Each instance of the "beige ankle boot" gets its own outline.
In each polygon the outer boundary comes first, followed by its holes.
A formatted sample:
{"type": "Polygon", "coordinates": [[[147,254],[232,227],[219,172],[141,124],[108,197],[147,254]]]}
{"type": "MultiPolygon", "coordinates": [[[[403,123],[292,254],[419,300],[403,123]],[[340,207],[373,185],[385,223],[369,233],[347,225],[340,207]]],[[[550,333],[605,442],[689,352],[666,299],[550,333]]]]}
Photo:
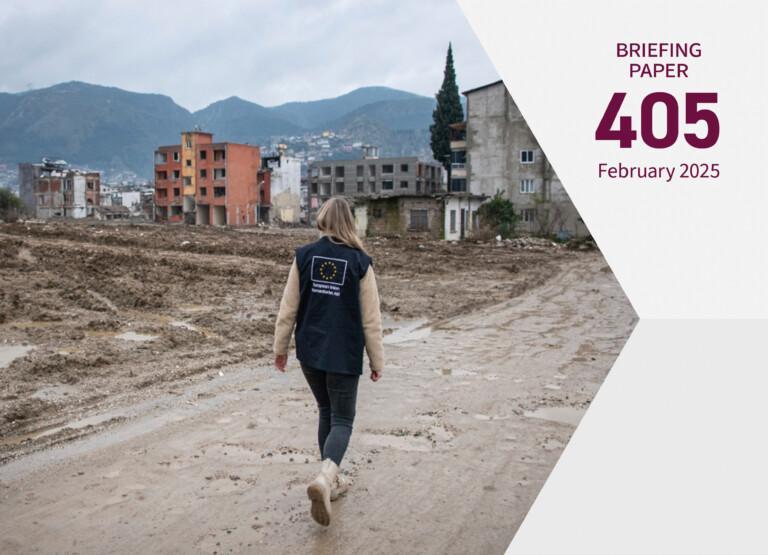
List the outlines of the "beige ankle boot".
{"type": "Polygon", "coordinates": [[[349,488],[351,484],[350,480],[346,478],[339,472],[332,483],[332,487],[330,497],[331,502],[333,502],[346,493],[349,488]]]}
{"type": "Polygon", "coordinates": [[[338,466],[330,459],[325,459],[322,464],[321,471],[312,483],[307,487],[307,494],[312,503],[311,508],[311,517],[318,523],[324,526],[329,526],[331,517],[331,492],[339,470],[338,466]]]}

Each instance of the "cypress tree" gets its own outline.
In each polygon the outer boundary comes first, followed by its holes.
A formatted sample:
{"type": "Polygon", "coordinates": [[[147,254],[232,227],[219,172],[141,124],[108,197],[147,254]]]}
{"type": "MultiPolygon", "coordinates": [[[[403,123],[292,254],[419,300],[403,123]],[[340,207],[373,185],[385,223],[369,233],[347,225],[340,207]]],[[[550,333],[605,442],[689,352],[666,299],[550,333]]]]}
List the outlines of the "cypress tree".
{"type": "Polygon", "coordinates": [[[437,104],[433,112],[433,123],[430,127],[430,143],[434,159],[444,165],[447,170],[450,160],[445,157],[451,154],[450,145],[450,124],[463,121],[464,115],[459,94],[453,60],[452,47],[449,43],[446,59],[443,83],[436,96],[437,104]]]}

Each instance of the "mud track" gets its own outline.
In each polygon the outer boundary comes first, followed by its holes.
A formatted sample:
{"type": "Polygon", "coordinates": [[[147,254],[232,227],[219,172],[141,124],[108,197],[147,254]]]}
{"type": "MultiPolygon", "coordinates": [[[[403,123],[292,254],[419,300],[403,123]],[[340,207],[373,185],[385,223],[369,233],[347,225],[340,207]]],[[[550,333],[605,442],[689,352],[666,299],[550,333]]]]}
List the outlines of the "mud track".
{"type": "Polygon", "coordinates": [[[46,226],[0,225],[2,296],[1,340],[35,347],[2,370],[2,452],[7,463],[0,467],[0,552],[155,553],[478,553],[503,552],[633,327],[636,316],[599,254],[394,240],[372,243],[391,329],[386,341],[387,372],[380,384],[362,383],[359,415],[345,468],[356,481],[348,495],[333,505],[339,518],[325,530],[308,521],[304,487],[316,469],[312,400],[293,359],[287,375],[276,374],[266,363],[273,317],[293,247],[309,239],[300,232],[254,233],[176,228],[50,225],[46,226]],[[155,337],[143,342],[117,338],[125,331],[155,337]]]}

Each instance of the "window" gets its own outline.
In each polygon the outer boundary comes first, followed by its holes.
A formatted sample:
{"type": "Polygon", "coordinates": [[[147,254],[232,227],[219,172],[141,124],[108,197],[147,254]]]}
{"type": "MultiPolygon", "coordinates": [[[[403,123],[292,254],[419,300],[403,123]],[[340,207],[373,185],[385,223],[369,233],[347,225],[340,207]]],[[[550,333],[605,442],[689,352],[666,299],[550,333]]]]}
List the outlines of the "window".
{"type": "Polygon", "coordinates": [[[386,180],[382,182],[382,190],[393,190],[394,186],[394,182],[391,180],[386,180]]]}
{"type": "Polygon", "coordinates": [[[214,154],[214,161],[222,161],[226,159],[226,151],[223,149],[213,150],[214,154]]]}
{"type": "Polygon", "coordinates": [[[180,177],[180,170],[173,170],[173,179],[179,179],[180,177]]]}
{"type": "Polygon", "coordinates": [[[425,209],[411,209],[410,212],[410,231],[429,231],[428,220],[428,211],[425,209]]]}
{"type": "Polygon", "coordinates": [[[199,153],[199,158],[202,160],[206,160],[207,158],[207,151],[205,150],[201,150],[199,153]]]}
{"type": "Polygon", "coordinates": [[[185,135],[185,142],[186,148],[190,148],[192,147],[192,143],[191,136],[189,135],[185,135]]]}
{"type": "Polygon", "coordinates": [[[330,196],[331,192],[330,185],[332,184],[328,183],[322,183],[321,186],[321,196],[330,196]]]}
{"type": "Polygon", "coordinates": [[[168,176],[167,171],[159,171],[157,172],[156,173],[156,179],[159,180],[167,180],[168,176]]]}
{"type": "Polygon", "coordinates": [[[409,182],[406,180],[400,182],[400,188],[405,189],[407,189],[409,186],[409,182]]]}
{"type": "Polygon", "coordinates": [[[392,174],[394,170],[392,164],[386,164],[382,165],[382,174],[392,174]]]}
{"type": "Polygon", "coordinates": [[[467,188],[466,178],[452,178],[450,186],[450,192],[466,192],[467,188]]]}
{"type": "Polygon", "coordinates": [[[214,179],[224,179],[226,176],[226,169],[222,168],[217,168],[215,169],[214,170],[214,179]]]}
{"type": "Polygon", "coordinates": [[[191,186],[192,184],[191,177],[187,176],[186,176],[182,178],[182,182],[185,187],[191,186]]]}
{"type": "Polygon", "coordinates": [[[192,165],[192,160],[190,159],[186,159],[185,162],[186,167],[191,167],[192,165]]]}
{"type": "Polygon", "coordinates": [[[466,150],[460,150],[458,151],[452,151],[451,157],[452,167],[455,168],[460,169],[465,167],[466,159],[466,150]]]}
{"type": "Polygon", "coordinates": [[[417,192],[421,192],[422,184],[421,180],[417,180],[416,185],[416,190],[417,192]]]}
{"type": "Polygon", "coordinates": [[[520,193],[525,194],[530,194],[535,192],[534,179],[520,179],[520,193]]]}
{"type": "Polygon", "coordinates": [[[376,191],[376,183],[375,181],[371,181],[370,184],[370,191],[371,193],[375,193],[376,191]]]}
{"type": "Polygon", "coordinates": [[[155,163],[158,164],[163,164],[167,163],[167,153],[163,152],[157,152],[155,156],[155,163]]]}
{"type": "Polygon", "coordinates": [[[359,193],[363,193],[364,191],[364,183],[362,182],[358,182],[357,185],[357,192],[359,193]]]}
{"type": "Polygon", "coordinates": [[[213,191],[215,199],[216,198],[224,197],[226,194],[226,188],[224,187],[214,187],[213,191]]]}
{"type": "Polygon", "coordinates": [[[409,170],[409,165],[407,164],[401,164],[400,167],[400,171],[404,173],[407,173],[409,170]]]}
{"type": "Polygon", "coordinates": [[[343,181],[341,182],[336,182],[336,194],[343,194],[345,189],[345,186],[343,181]]]}
{"type": "Polygon", "coordinates": [[[356,166],[356,177],[363,177],[364,166],[360,165],[356,166]]]}
{"type": "Polygon", "coordinates": [[[520,162],[524,164],[534,163],[534,151],[532,150],[521,150],[520,155],[520,162]]]}
{"type": "Polygon", "coordinates": [[[455,234],[456,230],[456,210],[454,209],[450,211],[450,232],[455,234]]]}
{"type": "Polygon", "coordinates": [[[376,218],[381,218],[382,216],[382,212],[381,208],[374,208],[373,211],[373,217],[376,218]]]}
{"type": "Polygon", "coordinates": [[[342,166],[337,166],[335,169],[335,176],[338,178],[343,178],[345,175],[345,168],[342,166]]]}
{"type": "Polygon", "coordinates": [[[207,169],[201,169],[200,172],[200,178],[202,179],[206,179],[207,177],[207,169]]]}
{"type": "Polygon", "coordinates": [[[525,209],[521,210],[520,214],[520,218],[522,222],[529,223],[534,222],[535,216],[535,209],[528,208],[530,209],[525,209]]]}
{"type": "Polygon", "coordinates": [[[174,197],[176,197],[180,196],[180,188],[173,188],[173,193],[174,197]]]}
{"type": "Polygon", "coordinates": [[[330,176],[331,174],[331,167],[329,166],[325,166],[321,169],[323,177],[324,176],[330,176]]]}
{"type": "Polygon", "coordinates": [[[375,176],[376,174],[376,166],[374,165],[369,165],[369,175],[371,176],[375,176]]]}
{"type": "Polygon", "coordinates": [[[316,182],[312,182],[310,186],[311,193],[313,194],[317,194],[318,190],[318,183],[316,182]]]}
{"type": "Polygon", "coordinates": [[[179,161],[180,157],[179,156],[179,152],[177,151],[176,150],[173,154],[173,160],[175,161],[179,161]]]}
{"type": "Polygon", "coordinates": [[[201,187],[200,190],[200,196],[205,197],[207,196],[207,187],[201,187]]]}

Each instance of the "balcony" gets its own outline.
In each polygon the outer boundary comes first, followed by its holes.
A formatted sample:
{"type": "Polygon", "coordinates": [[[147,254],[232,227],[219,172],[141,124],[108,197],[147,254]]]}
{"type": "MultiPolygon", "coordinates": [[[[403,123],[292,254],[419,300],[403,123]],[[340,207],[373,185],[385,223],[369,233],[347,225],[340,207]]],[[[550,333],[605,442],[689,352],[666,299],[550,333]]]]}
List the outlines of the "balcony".
{"type": "Polygon", "coordinates": [[[462,140],[451,140],[450,143],[450,148],[452,151],[459,150],[466,150],[467,146],[467,143],[465,139],[460,139],[462,140]]]}

